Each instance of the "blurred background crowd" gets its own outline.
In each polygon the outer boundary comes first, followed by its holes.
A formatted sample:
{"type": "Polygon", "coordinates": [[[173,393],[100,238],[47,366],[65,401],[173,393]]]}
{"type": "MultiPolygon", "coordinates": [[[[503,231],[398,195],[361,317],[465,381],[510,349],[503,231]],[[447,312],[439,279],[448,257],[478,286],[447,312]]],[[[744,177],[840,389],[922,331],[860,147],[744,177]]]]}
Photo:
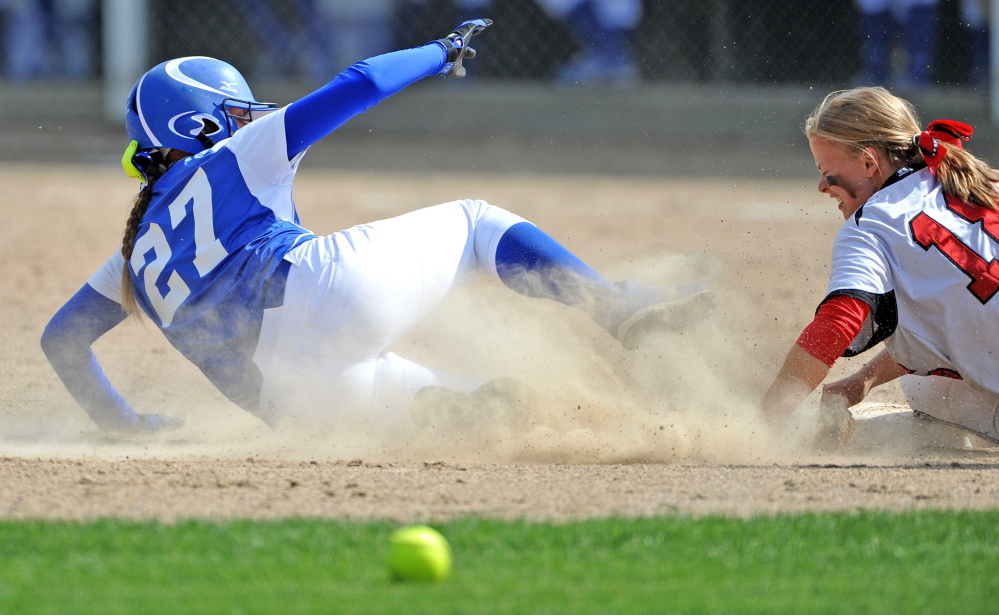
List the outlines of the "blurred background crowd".
{"type": "MultiPolygon", "coordinates": [[[[420,44],[443,36],[465,18],[491,17],[497,25],[475,43],[482,53],[473,72],[475,79],[543,80],[572,85],[671,82],[884,84],[911,91],[960,86],[987,91],[989,53],[987,0],[560,0],[147,0],[149,41],[146,52],[151,64],[180,55],[211,55],[238,65],[250,79],[322,83],[353,62],[378,53],[420,44]]],[[[102,0],[0,0],[1,77],[8,81],[96,80],[102,76],[102,0]]]]}

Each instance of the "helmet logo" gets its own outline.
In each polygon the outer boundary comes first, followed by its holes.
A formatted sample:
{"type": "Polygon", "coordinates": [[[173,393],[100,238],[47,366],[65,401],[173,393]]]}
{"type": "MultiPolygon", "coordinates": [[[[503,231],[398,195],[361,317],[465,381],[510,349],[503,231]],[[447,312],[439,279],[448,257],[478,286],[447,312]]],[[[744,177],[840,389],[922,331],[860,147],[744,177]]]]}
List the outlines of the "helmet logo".
{"type": "Polygon", "coordinates": [[[236,94],[238,93],[238,90],[235,88],[236,82],[220,81],[223,85],[220,89],[236,94]]]}
{"type": "Polygon", "coordinates": [[[206,135],[211,136],[221,132],[222,128],[219,124],[218,120],[211,115],[194,111],[186,111],[175,116],[169,120],[168,127],[171,132],[180,137],[188,139],[195,139],[200,133],[205,132],[206,135]],[[183,128],[178,129],[177,122],[182,122],[183,128]],[[209,129],[210,130],[206,130],[206,122],[209,129]]]}
{"type": "Polygon", "coordinates": [[[168,76],[179,82],[199,89],[224,95],[225,92],[218,90],[196,80],[184,74],[181,70],[181,64],[188,60],[211,59],[200,56],[191,56],[193,57],[178,58],[167,63],[164,70],[168,76]]]}

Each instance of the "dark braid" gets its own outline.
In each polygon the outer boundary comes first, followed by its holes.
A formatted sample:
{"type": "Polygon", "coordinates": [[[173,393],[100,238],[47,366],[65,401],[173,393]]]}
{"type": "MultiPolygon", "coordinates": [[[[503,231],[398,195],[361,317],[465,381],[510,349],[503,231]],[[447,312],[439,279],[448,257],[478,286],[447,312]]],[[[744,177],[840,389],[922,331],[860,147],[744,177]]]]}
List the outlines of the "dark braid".
{"type": "Polygon", "coordinates": [[[157,180],[166,172],[168,165],[165,159],[159,152],[154,152],[152,162],[146,170],[147,181],[137,194],[123,234],[121,253],[124,258],[121,286],[122,296],[122,306],[127,314],[141,320],[142,313],[136,300],[129,262],[131,258],[140,224],[150,204],[154,194],[154,186],[157,180]]]}

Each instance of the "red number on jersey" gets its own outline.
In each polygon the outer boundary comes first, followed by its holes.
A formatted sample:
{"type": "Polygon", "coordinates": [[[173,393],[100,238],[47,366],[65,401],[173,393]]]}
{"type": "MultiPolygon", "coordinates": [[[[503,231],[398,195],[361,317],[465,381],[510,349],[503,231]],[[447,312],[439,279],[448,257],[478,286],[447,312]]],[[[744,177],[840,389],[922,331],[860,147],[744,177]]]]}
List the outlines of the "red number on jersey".
{"type": "MultiPolygon", "coordinates": [[[[914,241],[921,247],[928,251],[933,245],[959,269],[971,278],[972,282],[968,286],[968,290],[983,303],[989,301],[999,290],[999,261],[995,260],[987,261],[962,242],[948,229],[925,213],[919,213],[910,224],[914,241]]],[[[948,197],[947,202],[950,209],[970,222],[982,221],[984,231],[995,239],[999,232],[999,212],[994,211],[961,203],[948,197]]]]}
{"type": "Polygon", "coordinates": [[[972,223],[982,221],[982,225],[985,232],[994,240],[999,241],[999,212],[981,207],[971,205],[960,201],[956,198],[952,196],[946,196],[946,202],[949,209],[961,217],[972,223]]]}

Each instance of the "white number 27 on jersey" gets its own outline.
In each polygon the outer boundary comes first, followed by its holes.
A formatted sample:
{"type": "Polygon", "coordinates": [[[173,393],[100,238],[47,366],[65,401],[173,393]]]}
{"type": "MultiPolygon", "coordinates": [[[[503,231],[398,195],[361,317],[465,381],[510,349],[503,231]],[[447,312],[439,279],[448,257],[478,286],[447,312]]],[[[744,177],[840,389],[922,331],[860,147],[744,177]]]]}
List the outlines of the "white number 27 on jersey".
{"type": "MultiPolygon", "coordinates": [[[[147,263],[145,255],[152,249],[155,253],[155,259],[149,263],[144,275],[144,288],[151,304],[164,327],[169,326],[177,310],[190,294],[190,288],[176,271],[171,272],[167,282],[169,290],[165,295],[160,292],[157,283],[172,255],[172,251],[163,230],[158,224],[151,223],[147,232],[136,240],[130,263],[132,269],[137,275],[147,263]]],[[[214,269],[228,254],[214,233],[211,185],[203,169],[199,168],[177,197],[169,206],[171,226],[175,229],[187,215],[189,203],[193,202],[195,253],[193,263],[202,277],[214,269]]]]}

